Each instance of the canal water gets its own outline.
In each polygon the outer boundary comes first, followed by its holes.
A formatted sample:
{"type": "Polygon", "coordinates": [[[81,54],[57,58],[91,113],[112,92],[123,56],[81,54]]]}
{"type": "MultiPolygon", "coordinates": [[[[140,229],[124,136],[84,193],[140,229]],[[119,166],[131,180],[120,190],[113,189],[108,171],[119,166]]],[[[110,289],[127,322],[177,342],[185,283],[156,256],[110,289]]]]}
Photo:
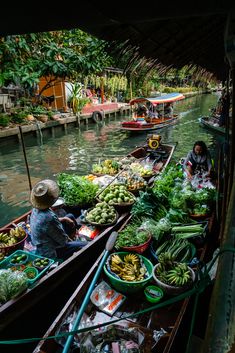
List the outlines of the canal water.
{"type": "MultiPolygon", "coordinates": [[[[67,133],[60,130],[56,131],[55,136],[45,136],[41,139],[31,136],[25,136],[24,140],[32,185],[44,178],[51,178],[56,179],[56,175],[61,172],[74,173],[81,175],[85,175],[90,173],[92,164],[104,159],[126,155],[137,146],[144,144],[146,139],[146,133],[140,134],[131,134],[120,129],[120,121],[131,118],[128,116],[118,116],[106,119],[104,123],[92,124],[78,128],[68,128],[67,133]]],[[[204,140],[214,157],[222,138],[205,129],[199,125],[198,118],[202,115],[208,115],[210,107],[214,107],[219,97],[215,94],[205,94],[185,99],[185,100],[175,103],[175,111],[180,113],[179,123],[160,130],[155,131],[162,136],[162,142],[169,143],[177,143],[177,147],[172,159],[176,161],[180,158],[186,155],[193,145],[196,140],[204,140]]],[[[3,144],[0,150],[1,167],[0,176],[0,227],[13,220],[13,219],[30,210],[31,206],[29,202],[29,187],[22,146],[16,143],[7,145],[3,144]]]]}

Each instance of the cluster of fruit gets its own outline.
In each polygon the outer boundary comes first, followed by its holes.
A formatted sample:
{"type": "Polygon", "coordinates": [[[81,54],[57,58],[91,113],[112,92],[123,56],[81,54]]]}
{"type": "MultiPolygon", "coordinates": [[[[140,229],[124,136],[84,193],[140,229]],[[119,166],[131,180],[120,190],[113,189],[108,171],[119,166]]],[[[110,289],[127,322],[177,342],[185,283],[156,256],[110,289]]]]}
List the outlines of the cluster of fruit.
{"type": "Polygon", "coordinates": [[[116,220],[117,214],[113,206],[108,205],[106,202],[99,202],[94,208],[87,213],[86,218],[87,221],[92,223],[103,224],[108,224],[112,223],[116,220]]]}
{"type": "Polygon", "coordinates": [[[119,163],[116,161],[110,160],[106,160],[98,164],[94,164],[92,167],[92,173],[98,174],[102,174],[113,175],[117,174],[119,170],[119,163]]]}
{"type": "Polygon", "coordinates": [[[13,264],[19,264],[23,263],[27,261],[28,257],[26,254],[16,254],[11,258],[10,262],[13,264]]]}
{"type": "Polygon", "coordinates": [[[131,254],[131,253],[124,256],[123,259],[117,254],[114,254],[111,256],[110,265],[111,270],[121,279],[127,281],[140,281],[144,279],[145,277],[146,272],[146,268],[142,265],[139,256],[136,254],[131,254]]]}
{"type": "Polygon", "coordinates": [[[173,286],[180,287],[184,286],[188,284],[192,281],[192,278],[191,273],[188,266],[184,263],[182,263],[174,261],[174,256],[167,252],[159,255],[159,266],[156,273],[160,280],[165,283],[173,286]]]}
{"type": "Polygon", "coordinates": [[[153,175],[154,173],[152,166],[148,165],[143,166],[139,163],[132,163],[130,166],[131,171],[134,173],[138,174],[142,177],[149,177],[153,175]]]}
{"type": "Polygon", "coordinates": [[[126,184],[128,190],[131,191],[135,191],[141,189],[142,189],[146,186],[146,182],[140,175],[127,172],[123,172],[119,180],[120,181],[126,184]]]}
{"type": "Polygon", "coordinates": [[[9,233],[3,232],[0,233],[0,247],[4,247],[11,246],[17,243],[21,240],[26,236],[26,234],[25,230],[21,227],[18,227],[10,229],[9,233]]]}
{"type": "Polygon", "coordinates": [[[111,185],[108,187],[100,194],[99,199],[99,200],[107,202],[110,205],[121,204],[125,203],[129,204],[130,203],[132,204],[135,200],[135,199],[134,195],[130,193],[127,189],[125,185],[115,184],[116,185],[111,185]]]}
{"type": "Polygon", "coordinates": [[[34,266],[40,270],[41,270],[48,266],[50,262],[51,261],[47,258],[36,258],[33,262],[33,266],[34,266]]]}

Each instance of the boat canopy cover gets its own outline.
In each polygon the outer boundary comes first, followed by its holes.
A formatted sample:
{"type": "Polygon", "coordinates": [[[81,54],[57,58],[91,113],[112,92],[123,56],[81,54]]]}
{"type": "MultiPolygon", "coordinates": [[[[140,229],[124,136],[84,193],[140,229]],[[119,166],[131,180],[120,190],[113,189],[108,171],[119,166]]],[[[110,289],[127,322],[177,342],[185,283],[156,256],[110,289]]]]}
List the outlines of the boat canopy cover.
{"type": "Polygon", "coordinates": [[[161,96],[148,98],[138,97],[140,98],[133,99],[130,101],[130,105],[132,105],[136,103],[140,103],[149,102],[154,105],[163,104],[171,102],[173,102],[184,99],[185,97],[183,94],[174,92],[176,93],[174,93],[166,94],[161,96]]]}

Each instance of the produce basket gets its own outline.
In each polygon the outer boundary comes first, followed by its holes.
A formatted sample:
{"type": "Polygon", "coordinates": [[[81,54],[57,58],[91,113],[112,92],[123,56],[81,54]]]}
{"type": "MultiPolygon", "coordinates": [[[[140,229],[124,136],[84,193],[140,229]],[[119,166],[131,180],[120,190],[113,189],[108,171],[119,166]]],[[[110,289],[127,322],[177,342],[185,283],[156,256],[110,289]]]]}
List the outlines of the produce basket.
{"type": "MultiPolygon", "coordinates": [[[[11,245],[2,246],[1,244],[0,249],[0,253],[1,257],[7,256],[11,254],[15,251],[21,249],[25,248],[24,247],[25,240],[27,239],[28,235],[25,231],[25,235],[22,239],[15,243],[11,245]]],[[[0,233],[3,233],[9,235],[11,230],[13,230],[16,228],[5,228],[4,230],[0,231],[0,233]]]]}
{"type": "Polygon", "coordinates": [[[105,176],[105,175],[112,176],[116,176],[118,172],[114,173],[98,173],[92,172],[92,174],[98,177],[105,176]]]}
{"type": "MultiPolygon", "coordinates": [[[[116,216],[114,220],[112,221],[114,222],[106,223],[99,223],[90,221],[86,219],[86,216],[85,219],[86,223],[88,223],[95,226],[96,227],[108,227],[114,225],[117,221],[119,216],[117,212],[116,211],[116,216]]],[[[91,208],[86,211],[88,212],[93,209],[91,208]]]]}
{"type": "Polygon", "coordinates": [[[208,219],[210,216],[210,214],[189,214],[189,217],[195,220],[201,220],[208,219]]]}
{"type": "Polygon", "coordinates": [[[145,243],[133,246],[121,247],[122,250],[132,252],[136,252],[140,254],[147,250],[147,249],[149,246],[151,242],[152,237],[150,236],[148,240],[145,243]]]}
{"type": "Polygon", "coordinates": [[[111,273],[108,268],[109,268],[110,257],[115,254],[120,256],[122,259],[126,255],[131,254],[128,252],[117,252],[110,255],[107,260],[106,263],[103,268],[105,273],[108,278],[110,283],[111,283],[111,286],[122,293],[135,293],[142,290],[149,281],[151,280],[152,276],[153,266],[151,262],[145,257],[141,255],[138,255],[140,258],[147,271],[146,276],[143,280],[137,281],[129,281],[123,280],[119,278],[114,274],[111,273]]]}
{"type": "MultiPolygon", "coordinates": [[[[149,248],[150,252],[151,260],[152,258],[153,263],[157,264],[158,262],[158,256],[156,254],[153,243],[151,243],[149,248]]],[[[191,262],[194,257],[195,257],[196,253],[196,248],[194,244],[191,243],[189,244],[191,253],[191,258],[189,262],[186,263],[188,264],[189,266],[191,262]]]]}
{"type": "Polygon", "coordinates": [[[53,259],[49,259],[32,253],[21,250],[17,250],[9,256],[0,262],[0,269],[11,269],[12,271],[16,270],[20,271],[24,271],[28,268],[36,268],[33,264],[34,260],[37,259],[43,259],[41,260],[47,259],[49,260],[48,265],[42,269],[43,270],[37,272],[38,274],[34,278],[30,279],[28,279],[29,284],[33,283],[41,277],[49,268],[54,262],[54,260],[53,259]],[[22,254],[27,255],[28,259],[26,263],[19,265],[12,264],[11,261],[16,255],[19,256],[24,255],[22,254]]]}
{"type": "Polygon", "coordinates": [[[117,211],[117,212],[121,213],[129,211],[132,207],[135,202],[134,200],[133,202],[129,203],[123,203],[117,204],[119,203],[114,203],[113,205],[117,211]]]}
{"type": "Polygon", "coordinates": [[[189,267],[188,268],[191,274],[191,282],[186,285],[180,287],[178,286],[169,285],[161,281],[156,274],[156,272],[157,268],[161,265],[160,264],[159,262],[158,264],[154,266],[153,271],[153,278],[156,283],[157,286],[162,289],[165,294],[175,296],[173,295],[178,295],[182,293],[191,288],[196,278],[196,277],[195,273],[193,269],[189,267]]]}

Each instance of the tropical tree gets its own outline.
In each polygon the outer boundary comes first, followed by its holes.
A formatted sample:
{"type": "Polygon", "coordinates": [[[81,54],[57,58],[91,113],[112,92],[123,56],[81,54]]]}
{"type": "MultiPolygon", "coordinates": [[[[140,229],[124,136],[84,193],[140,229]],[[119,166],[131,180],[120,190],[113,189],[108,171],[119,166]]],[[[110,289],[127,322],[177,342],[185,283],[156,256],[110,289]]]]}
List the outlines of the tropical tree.
{"type": "Polygon", "coordinates": [[[55,84],[60,78],[74,82],[86,75],[102,71],[104,67],[112,63],[112,58],[104,51],[105,42],[85,33],[78,29],[74,30],[68,30],[52,32],[35,33],[22,35],[14,35],[1,38],[0,45],[0,57],[1,63],[0,82],[0,86],[12,83],[22,87],[31,94],[34,92],[41,77],[46,78],[46,83],[39,93],[41,95],[43,91],[55,84]]]}

